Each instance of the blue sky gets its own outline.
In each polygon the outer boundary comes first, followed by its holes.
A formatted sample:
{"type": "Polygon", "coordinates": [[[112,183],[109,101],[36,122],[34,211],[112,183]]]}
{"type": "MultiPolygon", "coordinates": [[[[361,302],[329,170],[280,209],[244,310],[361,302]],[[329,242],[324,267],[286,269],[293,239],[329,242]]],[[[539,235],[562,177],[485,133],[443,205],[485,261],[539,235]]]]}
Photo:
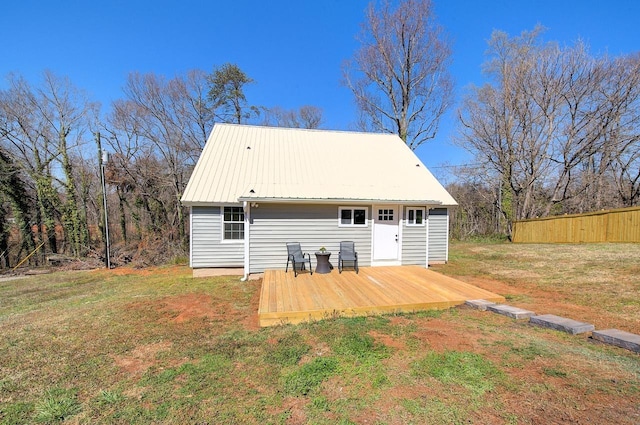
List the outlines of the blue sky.
{"type": "MultiPolygon", "coordinates": [[[[122,96],[121,88],[130,72],[152,72],[169,77],[196,68],[211,71],[213,66],[229,62],[238,64],[256,82],[246,90],[249,101],[257,105],[295,108],[307,104],[322,107],[325,119],[324,128],[352,130],[355,117],[352,94],[341,82],[341,65],[359,47],[356,39],[368,0],[319,0],[147,1],[135,0],[97,1],[62,0],[58,1],[6,0],[0,8],[0,88],[6,88],[5,76],[11,72],[21,74],[33,84],[38,84],[43,70],[48,69],[59,75],[68,76],[75,85],[87,91],[92,98],[101,102],[105,111],[111,101],[122,96]]],[[[626,54],[640,50],[640,2],[633,0],[434,0],[438,20],[452,39],[454,52],[452,72],[455,79],[458,100],[468,85],[483,83],[481,69],[487,40],[495,28],[514,35],[533,28],[538,22],[548,28],[544,38],[570,45],[580,37],[590,44],[592,53],[626,54]]],[[[416,150],[422,161],[440,177],[445,177],[446,164],[460,164],[472,161],[468,154],[450,143],[455,130],[455,108],[443,120],[438,137],[416,150]]]]}

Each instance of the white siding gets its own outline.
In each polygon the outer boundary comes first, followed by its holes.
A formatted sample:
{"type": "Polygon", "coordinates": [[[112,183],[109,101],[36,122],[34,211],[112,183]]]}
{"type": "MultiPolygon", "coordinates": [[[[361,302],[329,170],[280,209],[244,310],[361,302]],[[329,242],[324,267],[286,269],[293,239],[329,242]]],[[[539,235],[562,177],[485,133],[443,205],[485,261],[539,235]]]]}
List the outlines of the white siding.
{"type": "Polygon", "coordinates": [[[191,250],[191,268],[218,267],[243,267],[244,246],[244,242],[225,243],[221,243],[221,207],[217,206],[213,207],[192,207],[191,250]]]}
{"type": "Polygon", "coordinates": [[[406,207],[403,212],[402,246],[402,265],[415,265],[426,266],[426,258],[427,254],[426,250],[427,246],[427,226],[406,226],[406,207]]]}
{"type": "Polygon", "coordinates": [[[436,208],[429,211],[429,218],[428,222],[429,228],[429,263],[442,263],[448,261],[448,209],[444,208],[436,208]]]}
{"type": "Polygon", "coordinates": [[[354,240],[359,259],[359,265],[364,266],[370,265],[371,241],[371,223],[366,227],[338,227],[338,205],[275,204],[265,203],[260,203],[258,208],[251,210],[250,273],[262,272],[266,269],[285,269],[287,258],[286,242],[300,242],[303,251],[311,254],[312,266],[315,270],[316,262],[314,253],[323,247],[332,253],[330,261],[337,268],[339,241],[354,240]]]}

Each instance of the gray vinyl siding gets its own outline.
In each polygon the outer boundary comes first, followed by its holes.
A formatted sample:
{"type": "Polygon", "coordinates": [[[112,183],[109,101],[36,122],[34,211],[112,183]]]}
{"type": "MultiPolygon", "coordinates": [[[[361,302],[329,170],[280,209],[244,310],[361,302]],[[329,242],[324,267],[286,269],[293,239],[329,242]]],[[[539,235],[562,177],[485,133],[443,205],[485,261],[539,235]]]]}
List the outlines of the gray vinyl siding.
{"type": "Polygon", "coordinates": [[[311,254],[312,266],[315,270],[316,262],[314,253],[323,247],[332,253],[330,261],[337,268],[339,241],[349,240],[354,241],[359,260],[359,266],[369,266],[371,261],[371,214],[370,207],[366,207],[368,211],[368,227],[338,227],[338,206],[351,206],[347,203],[340,205],[332,205],[278,204],[260,203],[258,208],[251,208],[250,253],[250,273],[262,272],[266,269],[285,269],[287,257],[286,242],[300,242],[303,252],[311,254]]]}
{"type": "MultiPolygon", "coordinates": [[[[407,226],[405,220],[403,220],[402,239],[402,265],[415,265],[426,266],[427,226],[407,226]]],[[[403,218],[406,217],[406,208],[403,212],[403,218]]]]}
{"type": "Polygon", "coordinates": [[[220,206],[213,207],[193,207],[191,221],[191,268],[219,267],[243,267],[244,263],[244,242],[224,243],[221,242],[222,219],[220,206]]]}
{"type": "Polygon", "coordinates": [[[447,262],[448,258],[447,259],[448,236],[448,210],[445,208],[437,208],[429,211],[428,221],[429,229],[429,263],[447,262]]]}

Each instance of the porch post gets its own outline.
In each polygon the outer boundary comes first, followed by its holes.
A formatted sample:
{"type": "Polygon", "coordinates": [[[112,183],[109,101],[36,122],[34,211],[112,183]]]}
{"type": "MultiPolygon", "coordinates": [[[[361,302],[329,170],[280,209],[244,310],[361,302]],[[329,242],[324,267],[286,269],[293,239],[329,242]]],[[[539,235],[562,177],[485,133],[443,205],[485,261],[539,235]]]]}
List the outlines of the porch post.
{"type": "Polygon", "coordinates": [[[447,214],[446,215],[446,236],[445,240],[446,244],[445,258],[445,262],[448,263],[449,247],[449,239],[450,231],[449,227],[450,223],[449,216],[449,207],[447,207],[446,210],[447,214]]]}
{"type": "Polygon", "coordinates": [[[250,273],[250,251],[249,247],[250,241],[250,221],[251,207],[249,202],[245,201],[243,202],[244,218],[244,275],[243,279],[246,280],[250,273]]]}
{"type": "Polygon", "coordinates": [[[427,204],[427,206],[425,206],[425,225],[426,231],[425,229],[426,235],[426,259],[425,268],[429,269],[429,241],[430,243],[429,236],[429,216],[430,208],[427,204]]]}

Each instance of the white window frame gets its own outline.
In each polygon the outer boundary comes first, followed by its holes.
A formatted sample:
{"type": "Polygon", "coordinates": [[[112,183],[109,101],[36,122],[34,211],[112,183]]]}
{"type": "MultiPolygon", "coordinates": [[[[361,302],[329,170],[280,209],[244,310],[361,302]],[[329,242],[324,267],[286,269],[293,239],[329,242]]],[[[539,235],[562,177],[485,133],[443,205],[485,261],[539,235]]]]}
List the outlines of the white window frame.
{"type": "Polygon", "coordinates": [[[237,243],[244,243],[244,237],[239,239],[225,239],[225,224],[243,224],[243,235],[246,231],[246,212],[244,210],[242,205],[224,205],[220,207],[221,209],[221,243],[228,243],[232,244],[237,243]],[[238,208],[242,210],[243,217],[243,221],[225,221],[225,208],[238,208]]]}
{"type": "Polygon", "coordinates": [[[377,222],[383,222],[394,221],[397,219],[396,214],[396,208],[386,208],[383,206],[375,209],[374,217],[377,222]]]}
{"type": "Polygon", "coordinates": [[[346,207],[338,207],[338,227],[368,227],[368,207],[362,207],[348,206],[350,207],[344,206],[346,207]],[[355,210],[364,210],[365,214],[365,219],[363,224],[354,224],[355,214],[355,210]],[[351,210],[351,223],[347,224],[342,223],[342,212],[346,210],[351,210]]]}
{"type": "Polygon", "coordinates": [[[426,208],[422,207],[407,207],[406,210],[405,220],[406,226],[411,227],[422,227],[426,226],[426,208]],[[416,215],[417,217],[416,211],[422,211],[422,223],[416,223],[416,215]],[[409,215],[410,215],[410,211],[414,211],[413,220],[410,220],[409,215]]]}

